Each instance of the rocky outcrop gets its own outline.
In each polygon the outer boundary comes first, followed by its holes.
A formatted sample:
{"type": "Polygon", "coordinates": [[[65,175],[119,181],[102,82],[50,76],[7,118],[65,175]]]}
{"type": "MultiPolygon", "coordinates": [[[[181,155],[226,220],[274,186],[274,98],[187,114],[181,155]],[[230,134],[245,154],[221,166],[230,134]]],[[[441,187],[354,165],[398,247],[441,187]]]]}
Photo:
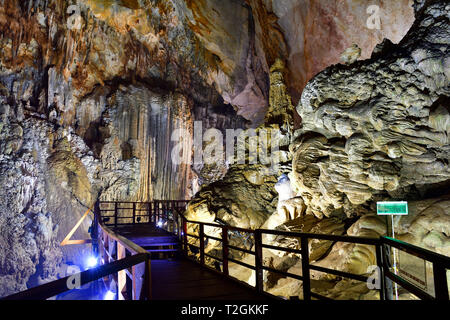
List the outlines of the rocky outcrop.
{"type": "Polygon", "coordinates": [[[326,67],[340,62],[341,54],[353,44],[357,44],[361,49],[361,60],[370,58],[374,47],[386,37],[394,43],[398,43],[404,36],[414,22],[414,13],[411,0],[392,1],[388,0],[360,1],[314,0],[247,0],[252,9],[255,22],[255,47],[260,56],[265,57],[267,71],[277,58],[283,58],[287,65],[286,83],[293,101],[296,105],[307,82],[326,67]]]}
{"type": "MultiPolygon", "coordinates": [[[[306,203],[306,215],[313,215],[326,221],[332,216],[338,217],[343,214],[349,217],[362,216],[346,231],[346,235],[357,236],[378,237],[387,233],[387,225],[383,218],[373,215],[375,201],[393,199],[409,199],[409,216],[395,218],[395,237],[439,253],[448,255],[450,246],[449,231],[443,226],[449,225],[449,216],[447,211],[449,171],[448,162],[448,126],[443,125],[448,115],[447,109],[450,78],[447,64],[449,13],[450,6],[442,1],[428,1],[423,7],[416,3],[417,19],[412,28],[398,46],[386,41],[375,49],[371,60],[353,63],[349,66],[338,65],[328,68],[309,82],[304,91],[297,109],[303,121],[297,142],[290,145],[293,155],[291,182],[306,203]],[[432,196],[432,199],[416,201],[432,196]]],[[[326,254],[314,264],[358,274],[366,274],[375,263],[375,252],[373,247],[357,244],[335,243],[326,254]]],[[[334,277],[317,272],[311,274],[316,291],[335,299],[375,299],[376,295],[363,284],[359,285],[350,281],[340,281],[334,277]]],[[[297,295],[302,285],[280,279],[271,289],[273,293],[286,296],[297,295]]],[[[291,273],[300,268],[298,263],[289,269],[291,273]]]]}
{"type": "MultiPolygon", "coordinates": [[[[67,141],[62,131],[56,131],[42,120],[26,119],[18,123],[12,110],[3,104],[3,111],[9,110],[2,115],[0,165],[1,178],[0,207],[2,214],[0,218],[1,233],[0,240],[0,295],[3,296],[57,277],[58,267],[63,257],[63,250],[58,246],[61,240],[86,209],[82,205],[91,201],[90,186],[84,167],[71,149],[61,146],[67,141]]],[[[78,260],[82,252],[70,255],[73,260],[78,260]]],[[[74,236],[87,237],[86,232],[79,232],[74,236]]]]}
{"type": "MultiPolygon", "coordinates": [[[[0,218],[1,236],[0,297],[57,277],[59,262],[74,263],[83,267],[83,258],[90,250],[88,246],[58,247],[61,241],[96,198],[126,200],[173,199],[189,198],[205,179],[190,167],[192,137],[184,136],[184,163],[179,165],[172,164],[171,152],[175,143],[170,137],[175,129],[186,129],[190,135],[196,115],[204,124],[216,121],[221,129],[245,126],[245,121],[232,107],[226,106],[214,86],[213,71],[217,68],[209,51],[204,48],[187,23],[189,10],[184,2],[177,1],[160,3],[127,1],[83,1],[70,8],[67,1],[7,1],[0,5],[0,28],[2,35],[0,43],[0,106],[2,116],[0,146],[2,181],[0,218]]],[[[79,239],[88,238],[89,218],[73,236],[79,239]]],[[[231,80],[231,75],[220,81],[228,84],[231,80]]]]}
{"type": "Polygon", "coordinates": [[[233,161],[238,163],[231,165],[223,178],[201,189],[190,203],[186,213],[188,218],[193,220],[210,222],[215,221],[245,228],[256,228],[261,227],[277,207],[278,198],[275,186],[279,175],[286,171],[291,159],[288,147],[293,135],[293,108],[283,80],[284,65],[281,60],[277,60],[271,68],[271,74],[270,105],[263,125],[253,131],[257,138],[252,142],[251,131],[244,131],[237,137],[236,157],[233,153],[233,161]],[[239,163],[239,150],[244,150],[243,164],[239,163]]]}
{"type": "Polygon", "coordinates": [[[429,6],[419,14],[414,26],[398,46],[392,46],[375,54],[372,60],[355,63],[348,67],[340,65],[331,67],[320,73],[306,86],[297,110],[302,118],[301,137],[291,146],[294,153],[292,180],[294,186],[307,204],[307,212],[320,216],[328,216],[342,208],[349,216],[365,209],[372,210],[368,205],[378,199],[391,198],[413,199],[435,185],[439,190],[450,177],[448,164],[449,152],[448,128],[445,124],[450,115],[447,108],[449,90],[448,45],[448,9],[442,2],[429,6]]]}
{"type": "Polygon", "coordinates": [[[408,216],[398,217],[394,222],[397,238],[406,242],[421,246],[438,253],[445,255],[450,256],[450,244],[449,215],[450,196],[443,196],[445,197],[434,198],[426,200],[416,201],[411,202],[408,208],[409,212],[408,216]]]}

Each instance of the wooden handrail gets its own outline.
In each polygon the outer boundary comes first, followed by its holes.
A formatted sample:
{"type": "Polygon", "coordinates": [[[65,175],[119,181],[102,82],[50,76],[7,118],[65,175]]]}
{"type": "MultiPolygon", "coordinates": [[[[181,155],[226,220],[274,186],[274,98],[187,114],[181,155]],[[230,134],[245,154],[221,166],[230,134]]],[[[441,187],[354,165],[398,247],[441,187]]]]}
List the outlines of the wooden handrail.
{"type": "MultiPolygon", "coordinates": [[[[67,281],[76,277],[80,280],[79,284],[83,285],[96,280],[109,276],[118,272],[132,277],[134,293],[126,298],[143,299],[151,299],[151,275],[150,254],[144,249],[133,242],[118,234],[113,231],[104,224],[101,218],[99,207],[99,200],[94,205],[94,222],[92,236],[96,236],[92,240],[93,247],[98,245],[100,238],[105,237],[115,242],[119,246],[133,255],[127,256],[126,254],[120,259],[111,259],[114,260],[97,267],[53,281],[37,287],[33,288],[2,298],[4,300],[16,300],[25,299],[40,300],[49,298],[70,290],[67,281]],[[136,266],[144,262],[142,277],[135,277],[136,266]],[[140,293],[136,291],[137,286],[136,282],[140,282],[140,293]],[[133,273],[126,272],[129,267],[133,267],[133,273]]],[[[62,244],[69,244],[69,240],[76,229],[87,215],[93,208],[89,208],[64,240],[62,244]]],[[[110,260],[112,254],[102,252],[109,257],[105,260],[110,260]]]]}
{"type": "Polygon", "coordinates": [[[144,253],[146,255],[147,251],[138,245],[124,237],[119,234],[116,233],[109,228],[101,222],[100,218],[99,223],[100,227],[104,233],[105,232],[111,239],[113,239],[119,243],[132,253],[135,254],[144,253]]]}
{"type": "MultiPolygon", "coordinates": [[[[100,253],[103,258],[103,262],[113,260],[113,258],[109,249],[109,241],[111,240],[115,242],[116,252],[117,258],[119,258],[119,250],[121,255],[126,256],[126,251],[133,255],[145,255],[145,264],[143,270],[141,269],[142,276],[139,276],[137,271],[134,266],[131,274],[125,271],[121,271],[122,274],[117,275],[120,298],[147,300],[151,299],[151,269],[150,254],[143,248],[133,242],[110,229],[103,221],[101,216],[100,203],[102,202],[97,201],[95,207],[95,213],[98,231],[97,235],[98,243],[102,245],[102,249],[100,253]],[[126,288],[126,280],[128,276],[133,283],[132,286],[132,292],[127,292],[126,297],[122,294],[122,287],[126,288]],[[108,247],[105,247],[105,243],[101,242],[102,238],[106,238],[108,242],[108,247]],[[141,287],[139,293],[137,287],[141,287]]],[[[114,224],[117,225],[117,202],[115,202],[115,219],[114,224]]],[[[133,203],[133,224],[135,221],[135,203],[133,203]]]]}

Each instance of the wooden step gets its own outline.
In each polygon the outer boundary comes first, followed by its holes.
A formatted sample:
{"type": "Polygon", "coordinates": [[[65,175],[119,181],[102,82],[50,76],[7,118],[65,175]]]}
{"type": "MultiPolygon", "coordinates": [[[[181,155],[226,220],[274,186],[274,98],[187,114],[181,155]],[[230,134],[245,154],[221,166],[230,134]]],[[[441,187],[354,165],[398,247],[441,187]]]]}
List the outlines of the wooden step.
{"type": "Polygon", "coordinates": [[[178,249],[151,249],[149,250],[146,251],[152,253],[157,252],[177,252],[180,250],[178,249]]]}
{"type": "Polygon", "coordinates": [[[178,241],[171,239],[153,239],[150,241],[134,241],[136,244],[142,247],[149,246],[168,245],[178,245],[179,243],[178,241]]]}
{"type": "Polygon", "coordinates": [[[152,244],[140,245],[141,247],[146,248],[154,247],[159,246],[179,246],[180,244],[176,242],[172,243],[168,242],[163,242],[165,243],[156,243],[152,244]]]}

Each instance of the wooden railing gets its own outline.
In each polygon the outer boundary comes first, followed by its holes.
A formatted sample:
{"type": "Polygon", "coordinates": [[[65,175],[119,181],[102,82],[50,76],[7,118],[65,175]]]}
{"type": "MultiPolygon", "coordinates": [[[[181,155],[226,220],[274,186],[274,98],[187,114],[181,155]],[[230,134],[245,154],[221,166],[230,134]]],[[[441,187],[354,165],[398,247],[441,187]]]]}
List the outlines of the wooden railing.
{"type": "Polygon", "coordinates": [[[119,300],[124,300],[151,299],[151,269],[150,254],[144,249],[136,244],[110,229],[110,227],[116,227],[122,225],[130,225],[154,223],[175,234],[178,234],[176,222],[179,218],[179,212],[184,212],[188,201],[186,200],[156,200],[151,202],[129,202],[107,201],[97,201],[95,208],[95,213],[96,220],[93,224],[97,226],[98,233],[92,235],[94,239],[98,239],[97,243],[93,242],[94,252],[101,257],[101,264],[108,264],[114,261],[126,259],[132,256],[145,254],[146,258],[143,264],[138,265],[134,265],[129,269],[124,269],[116,273],[113,273],[103,279],[108,286],[114,280],[118,288],[118,296],[119,300]]]}

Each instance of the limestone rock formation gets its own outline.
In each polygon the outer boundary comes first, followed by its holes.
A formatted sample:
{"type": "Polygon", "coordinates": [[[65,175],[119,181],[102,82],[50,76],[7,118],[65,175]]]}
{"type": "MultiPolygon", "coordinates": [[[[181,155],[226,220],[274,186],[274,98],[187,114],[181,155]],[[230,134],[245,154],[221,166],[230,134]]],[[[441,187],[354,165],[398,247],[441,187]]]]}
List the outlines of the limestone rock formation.
{"type": "Polygon", "coordinates": [[[237,158],[239,158],[239,149],[245,150],[244,164],[232,164],[222,179],[205,187],[192,199],[186,212],[188,219],[211,222],[216,221],[245,228],[260,228],[275,210],[278,200],[277,193],[274,187],[279,175],[286,171],[285,166],[291,159],[288,146],[291,141],[293,132],[293,108],[283,78],[284,65],[279,59],[271,68],[270,106],[264,123],[254,131],[258,137],[256,141],[257,149],[252,149],[251,136],[245,131],[238,136],[236,150],[237,158]],[[275,136],[267,134],[262,138],[261,132],[271,129],[275,132],[275,136]],[[274,140],[278,146],[276,150],[271,148],[274,140]],[[269,150],[262,155],[261,149],[269,150]],[[275,163],[271,160],[276,158],[279,162],[275,163]]]}
{"type": "Polygon", "coordinates": [[[287,68],[286,83],[294,105],[298,102],[304,88],[308,81],[325,68],[331,65],[339,63],[342,52],[355,42],[361,49],[361,59],[369,59],[375,46],[385,38],[389,39],[394,43],[398,43],[410,28],[414,21],[414,11],[412,7],[412,0],[339,1],[331,0],[248,0],[255,20],[255,47],[260,56],[265,56],[267,63],[263,63],[267,71],[278,57],[285,58],[287,68]]]}
{"type": "MultiPolygon", "coordinates": [[[[388,228],[383,218],[373,215],[375,201],[387,199],[408,199],[410,212],[408,216],[395,220],[396,238],[448,255],[450,246],[449,233],[445,226],[449,225],[449,217],[447,212],[449,171],[448,163],[449,155],[448,127],[446,123],[450,79],[446,62],[448,47],[449,5],[442,1],[430,1],[418,11],[415,24],[398,46],[385,42],[374,52],[373,59],[355,63],[348,67],[339,65],[328,68],[317,76],[306,86],[297,110],[302,118],[302,126],[297,141],[290,146],[294,156],[291,176],[293,185],[306,203],[306,214],[313,214],[319,218],[344,215],[351,217],[363,215],[346,231],[346,235],[357,236],[378,237],[386,234],[388,228]],[[430,195],[441,196],[430,200],[413,201],[430,195]]],[[[373,247],[359,244],[335,243],[327,254],[314,263],[318,265],[358,274],[368,274],[375,261],[375,251],[373,247]]],[[[319,293],[335,299],[375,299],[377,294],[369,291],[365,285],[339,280],[334,277],[318,272],[312,272],[313,284],[319,293]]],[[[299,294],[300,285],[282,279],[271,289],[273,293],[286,296],[299,294]]],[[[296,264],[288,270],[295,270],[296,264]]]]}
{"type": "Polygon", "coordinates": [[[297,110],[302,118],[301,135],[292,147],[294,154],[292,182],[307,204],[307,211],[315,214],[328,216],[342,209],[349,215],[373,209],[369,205],[378,199],[413,199],[434,189],[441,189],[450,178],[448,162],[450,158],[447,120],[448,116],[449,72],[447,51],[449,47],[448,16],[448,4],[436,3],[428,6],[418,14],[415,24],[398,46],[394,46],[374,59],[355,63],[348,67],[337,65],[326,69],[309,82],[304,91],[297,110]]]}
{"type": "Polygon", "coordinates": [[[342,53],[341,58],[341,62],[345,64],[351,64],[357,61],[358,59],[361,55],[361,48],[359,48],[357,44],[352,44],[352,46],[347,49],[342,53]]]}
{"type": "MultiPolygon", "coordinates": [[[[70,10],[68,1],[3,1],[0,5],[0,110],[2,118],[0,123],[1,191],[0,227],[2,231],[0,259],[0,297],[57,277],[59,263],[83,265],[85,255],[89,253],[89,246],[59,247],[61,241],[100,194],[101,199],[118,200],[178,199],[188,197],[197,190],[196,179],[203,183],[190,166],[190,137],[183,140],[185,164],[173,166],[170,153],[176,141],[171,140],[172,131],[180,127],[191,133],[195,115],[206,124],[216,119],[219,129],[243,127],[246,121],[231,107],[225,106],[222,98],[214,87],[216,65],[212,56],[201,44],[187,22],[190,10],[183,1],[154,3],[150,1],[81,1],[70,10]]],[[[89,218],[73,236],[79,239],[88,238],[89,218]]],[[[231,75],[219,80],[225,84],[231,81],[231,75]]]]}
{"type": "MultiPolygon", "coordinates": [[[[374,215],[376,200],[408,199],[413,213],[397,222],[397,237],[438,252],[448,255],[449,233],[443,226],[449,225],[445,196],[449,184],[448,96],[450,87],[448,74],[449,18],[450,6],[443,1],[429,1],[423,6],[416,5],[416,22],[398,45],[386,40],[378,46],[369,60],[356,61],[359,49],[346,60],[347,65],[335,65],[321,72],[307,84],[297,110],[302,119],[302,127],[291,136],[296,138],[289,148],[292,158],[291,184],[297,196],[279,202],[278,209],[268,218],[263,227],[302,231],[324,232],[354,236],[378,237],[386,234],[388,229],[385,219],[374,215]],[[437,197],[433,200],[412,201],[431,196],[437,197]]],[[[320,241],[311,246],[311,253],[313,264],[358,274],[368,274],[375,263],[375,249],[366,245],[320,241]]],[[[336,299],[377,299],[377,293],[369,290],[365,284],[345,280],[313,271],[311,275],[318,292],[336,299]]],[[[208,201],[201,192],[192,203],[203,208],[198,211],[192,206],[191,217],[200,211],[214,221],[215,209],[224,204],[220,201],[211,206],[211,199],[220,199],[220,194],[232,187],[228,184],[225,188],[208,191],[208,201]]],[[[297,274],[301,271],[301,260],[296,256],[265,250],[264,255],[269,264],[297,274]]],[[[301,285],[292,280],[269,275],[267,285],[271,293],[286,296],[301,296],[301,285]]],[[[298,248],[298,240],[267,236],[266,241],[298,248]]],[[[240,272],[240,279],[252,283],[254,275],[244,272],[240,266],[232,266],[240,272]]],[[[227,223],[241,223],[248,213],[227,221],[227,223]]],[[[252,167],[246,166],[240,170],[251,171],[252,167]]],[[[249,187],[237,180],[237,186],[249,187]]],[[[274,105],[286,105],[278,100],[274,105]]],[[[268,118],[272,114],[269,107],[268,118]]],[[[251,258],[244,256],[243,261],[251,258]]]]}
{"type": "Polygon", "coordinates": [[[397,238],[406,242],[421,246],[429,250],[448,256],[450,255],[450,233],[449,226],[449,196],[411,202],[408,208],[409,212],[408,216],[398,217],[394,222],[397,238]]]}

